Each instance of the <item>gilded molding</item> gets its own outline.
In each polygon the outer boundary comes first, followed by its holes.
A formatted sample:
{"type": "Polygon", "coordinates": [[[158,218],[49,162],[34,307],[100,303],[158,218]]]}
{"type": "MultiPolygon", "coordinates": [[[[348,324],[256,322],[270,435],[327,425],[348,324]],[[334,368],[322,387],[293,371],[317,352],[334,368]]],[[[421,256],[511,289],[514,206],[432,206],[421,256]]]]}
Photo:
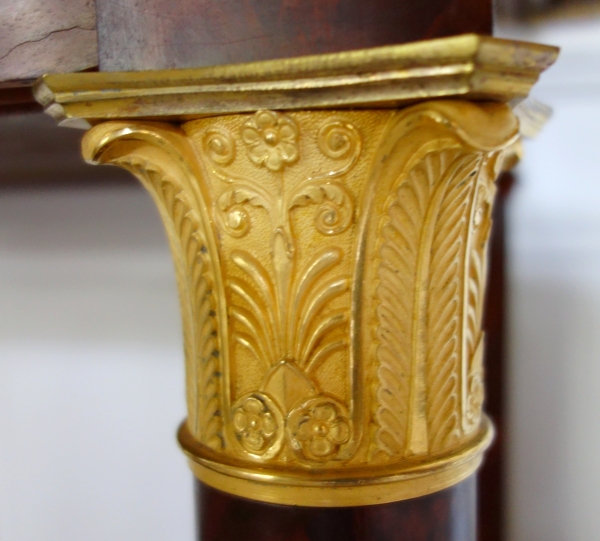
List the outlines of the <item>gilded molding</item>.
{"type": "Polygon", "coordinates": [[[159,71],[53,74],[43,75],[34,88],[36,99],[46,107],[46,111],[63,125],[86,128],[100,120],[160,118],[164,120],[183,121],[210,115],[252,112],[259,110],[285,110],[363,108],[396,108],[427,99],[454,98],[497,101],[515,104],[525,98],[541,73],[555,61],[559,49],[543,45],[468,34],[452,37],[391,46],[329,54],[203,68],[159,71]]]}
{"type": "Polygon", "coordinates": [[[137,176],[155,199],[169,235],[180,293],[186,357],[188,417],[178,436],[196,476],[216,488],[264,501],[315,506],[365,505],[418,496],[453,485],[475,471],[491,438],[491,427],[483,412],[482,356],[484,339],[481,327],[488,241],[496,177],[506,161],[512,159],[519,137],[519,123],[507,104],[440,100],[397,109],[266,111],[194,119],[177,125],[162,122],[108,121],[95,126],[84,136],[83,153],[89,162],[124,166],[137,176]]]}

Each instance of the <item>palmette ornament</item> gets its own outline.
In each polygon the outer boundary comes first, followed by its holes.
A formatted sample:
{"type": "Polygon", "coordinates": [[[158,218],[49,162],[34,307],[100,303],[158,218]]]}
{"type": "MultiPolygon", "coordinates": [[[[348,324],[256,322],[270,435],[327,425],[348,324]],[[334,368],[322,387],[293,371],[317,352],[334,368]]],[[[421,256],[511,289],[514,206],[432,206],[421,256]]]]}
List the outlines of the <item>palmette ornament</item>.
{"type": "MultiPolygon", "coordinates": [[[[398,108],[396,103],[375,109],[371,90],[363,90],[363,110],[342,107],[361,102],[341,79],[343,101],[337,109],[323,100],[324,110],[294,107],[294,99],[319,101],[323,85],[332,84],[317,66],[361,64],[361,56],[340,54],[306,60],[303,70],[315,70],[302,95],[288,85],[297,64],[290,60],[281,70],[283,90],[273,90],[272,101],[286,107],[226,114],[238,88],[219,90],[222,99],[209,117],[187,104],[186,115],[173,116],[172,107],[164,114],[166,122],[129,119],[99,122],[84,136],[83,153],[89,162],[123,166],[138,177],[154,198],[166,227],[174,259],[181,304],[185,347],[188,417],[178,434],[196,477],[215,488],[241,496],[276,503],[313,506],[342,506],[376,504],[420,496],[457,484],[476,470],[493,432],[482,410],[484,399],[482,358],[485,338],[481,328],[486,272],[486,254],[497,175],[514,162],[519,140],[519,123],[508,104],[487,102],[472,103],[455,99],[433,100],[398,108]]],[[[459,48],[484,43],[489,65],[472,77],[479,97],[512,98],[523,93],[556,53],[542,47],[470,37],[447,41],[459,48]],[[493,92],[483,76],[494,62],[508,70],[516,49],[518,69],[493,92]]],[[[373,70],[392,69],[393,55],[382,48],[381,53],[364,53],[373,70]]],[[[125,99],[86,92],[71,99],[90,99],[90,111],[104,111],[102,100],[125,99]]],[[[276,86],[269,62],[263,64],[267,95],[255,94],[262,104],[276,86]]],[[[409,73],[398,97],[426,72],[409,73]]],[[[429,75],[436,81],[449,71],[429,66],[429,75]]],[[[445,94],[438,84],[431,95],[465,95],[449,87],[445,94]]],[[[140,108],[155,108],[158,102],[140,100],[140,108]]],[[[65,93],[61,106],[68,114],[70,99],[65,93]]],[[[431,43],[435,54],[447,55],[447,50],[431,43]]],[[[251,76],[247,88],[264,88],[251,76]]]]}

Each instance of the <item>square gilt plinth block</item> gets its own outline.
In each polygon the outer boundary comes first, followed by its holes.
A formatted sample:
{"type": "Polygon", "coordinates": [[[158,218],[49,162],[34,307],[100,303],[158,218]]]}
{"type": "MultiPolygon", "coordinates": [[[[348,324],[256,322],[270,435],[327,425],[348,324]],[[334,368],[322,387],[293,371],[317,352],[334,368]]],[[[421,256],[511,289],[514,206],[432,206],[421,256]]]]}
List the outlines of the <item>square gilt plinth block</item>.
{"type": "Polygon", "coordinates": [[[520,136],[519,121],[512,110],[557,54],[553,48],[471,35],[408,45],[321,56],[195,70],[46,76],[38,85],[37,96],[62,123],[91,127],[83,139],[83,154],[89,162],[123,166],[137,176],[152,195],[164,221],[172,249],[180,295],[186,357],[188,418],[178,434],[196,477],[219,490],[267,502],[314,506],[355,506],[396,501],[435,492],[463,480],[477,469],[493,432],[481,408],[484,400],[482,357],[485,339],[481,326],[486,274],[486,254],[497,175],[515,161],[520,136]]]}

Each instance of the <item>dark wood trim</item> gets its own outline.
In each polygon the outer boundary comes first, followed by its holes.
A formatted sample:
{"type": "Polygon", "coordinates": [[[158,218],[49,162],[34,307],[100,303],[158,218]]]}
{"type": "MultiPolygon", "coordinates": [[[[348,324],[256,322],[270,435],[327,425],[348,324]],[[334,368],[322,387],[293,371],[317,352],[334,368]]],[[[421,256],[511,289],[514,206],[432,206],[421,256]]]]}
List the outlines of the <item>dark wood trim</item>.
{"type": "Polygon", "coordinates": [[[389,504],[358,507],[336,508],[315,508],[273,505],[241,498],[215,490],[200,482],[196,482],[196,505],[198,520],[198,540],[203,541],[475,541],[476,478],[472,477],[461,483],[443,491],[423,497],[389,504]]]}
{"type": "Polygon", "coordinates": [[[496,428],[496,439],[486,455],[484,464],[479,473],[478,502],[478,541],[505,541],[505,442],[506,436],[505,413],[505,348],[506,288],[506,254],[505,237],[506,225],[505,220],[508,197],[514,182],[513,173],[504,173],[498,180],[498,193],[493,213],[493,227],[490,243],[488,283],[486,297],[486,307],[483,324],[486,333],[485,356],[484,360],[486,395],[485,410],[492,419],[496,428]]]}
{"type": "Polygon", "coordinates": [[[146,0],[141,10],[138,0],[96,0],[100,65],[101,71],[121,71],[195,67],[352,50],[468,33],[492,34],[492,0],[486,0],[312,0],[169,0],[146,0]]]}
{"type": "Polygon", "coordinates": [[[20,114],[40,112],[43,110],[42,106],[34,100],[30,85],[19,86],[0,88],[0,115],[13,114],[20,114]]]}

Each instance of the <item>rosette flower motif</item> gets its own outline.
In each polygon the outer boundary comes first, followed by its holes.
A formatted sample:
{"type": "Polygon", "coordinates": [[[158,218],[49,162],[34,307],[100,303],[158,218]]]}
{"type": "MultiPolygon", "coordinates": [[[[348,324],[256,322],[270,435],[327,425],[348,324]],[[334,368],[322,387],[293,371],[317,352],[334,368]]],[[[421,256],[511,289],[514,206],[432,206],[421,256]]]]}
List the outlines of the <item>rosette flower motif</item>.
{"type": "Polygon", "coordinates": [[[265,165],[270,171],[279,171],[286,165],[295,162],[298,157],[298,149],[297,145],[298,129],[294,121],[285,115],[271,111],[259,111],[249,120],[243,126],[241,135],[244,142],[247,146],[248,155],[251,161],[258,165],[265,165]]]}
{"type": "Polygon", "coordinates": [[[236,436],[242,447],[252,455],[266,458],[275,454],[279,449],[282,437],[280,428],[282,424],[281,414],[269,398],[259,393],[253,393],[239,400],[233,410],[233,423],[236,436]]]}
{"type": "Polygon", "coordinates": [[[338,453],[342,445],[350,439],[350,424],[344,407],[340,404],[328,397],[318,397],[309,400],[290,414],[288,428],[292,445],[296,450],[301,452],[305,458],[316,461],[324,461],[334,458],[338,453]]]}

